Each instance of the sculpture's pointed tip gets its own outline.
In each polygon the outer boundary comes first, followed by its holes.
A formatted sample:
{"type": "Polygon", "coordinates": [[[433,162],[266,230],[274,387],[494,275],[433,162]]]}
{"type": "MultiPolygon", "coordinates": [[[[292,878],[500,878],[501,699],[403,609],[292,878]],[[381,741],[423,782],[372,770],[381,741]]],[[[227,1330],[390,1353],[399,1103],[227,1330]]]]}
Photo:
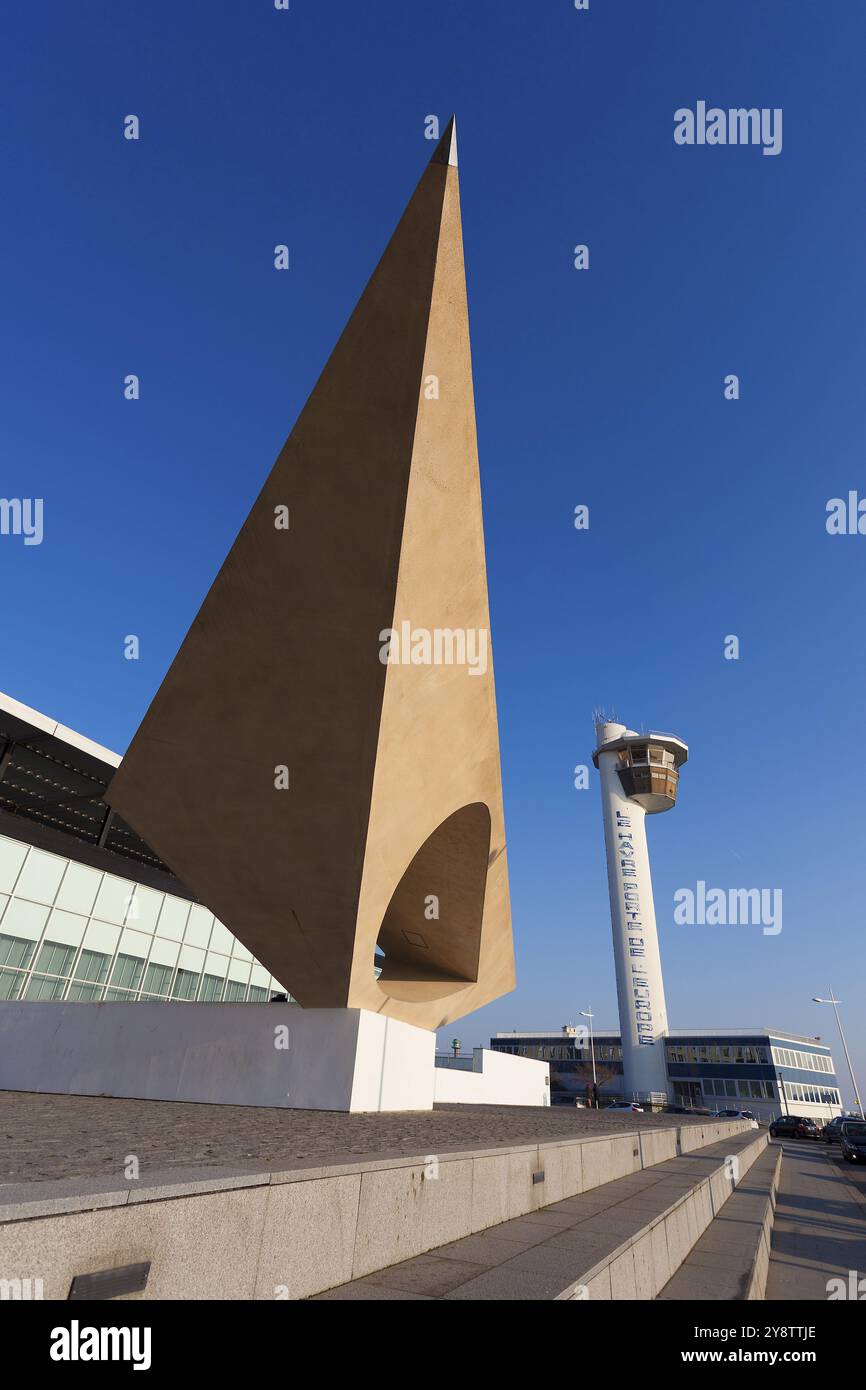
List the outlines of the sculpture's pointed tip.
{"type": "Polygon", "coordinates": [[[456,168],[458,164],[456,128],[456,116],[453,114],[431,158],[431,162],[446,164],[456,168]]]}

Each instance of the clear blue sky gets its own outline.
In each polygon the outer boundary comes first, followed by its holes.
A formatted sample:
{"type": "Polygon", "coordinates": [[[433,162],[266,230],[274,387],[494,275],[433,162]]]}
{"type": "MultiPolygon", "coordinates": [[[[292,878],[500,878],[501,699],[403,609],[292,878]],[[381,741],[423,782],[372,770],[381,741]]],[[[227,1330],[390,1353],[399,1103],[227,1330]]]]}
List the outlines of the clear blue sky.
{"type": "Polygon", "coordinates": [[[3,630],[0,688],[123,752],[428,159],[424,117],[458,112],[462,196],[519,990],[445,1032],[476,1044],[496,1029],[558,1027],[591,1003],[600,1026],[617,1024],[598,789],[574,790],[573,766],[590,760],[593,705],[604,703],[632,725],[674,730],[692,747],[676,812],[648,823],[671,1026],[770,1025],[834,1039],[832,1012],[809,1002],[834,984],[866,1086],[864,843],[859,740],[866,690],[863,620],[866,537],[826,535],[826,500],[865,487],[863,402],[866,367],[863,59],[866,9],[853,0],[794,7],[789,0],[594,0],[583,14],[569,0],[297,1],[283,14],[269,0],[62,4],[58,1],[9,11],[3,23],[0,253],[4,268],[1,495],[45,498],[44,544],[0,536],[3,630]],[[783,932],[673,925],[673,892],[696,883],[783,890],[783,932]],[[783,108],[783,149],[675,146],[673,111],[696,104],[783,108]],[[271,268],[275,243],[291,246],[291,272],[271,268]],[[126,373],[141,375],[141,401],[122,400],[126,373]],[[140,634],[141,661],[123,660],[124,634],[140,634]],[[572,247],[590,245],[590,271],[573,270],[572,247]],[[725,374],[740,374],[741,400],[723,400],[725,374]],[[126,114],[141,117],[141,140],[121,138],[126,114]],[[573,507],[590,505],[590,531],[573,530],[573,507]],[[740,637],[741,660],[723,660],[724,637],[740,637]]]}

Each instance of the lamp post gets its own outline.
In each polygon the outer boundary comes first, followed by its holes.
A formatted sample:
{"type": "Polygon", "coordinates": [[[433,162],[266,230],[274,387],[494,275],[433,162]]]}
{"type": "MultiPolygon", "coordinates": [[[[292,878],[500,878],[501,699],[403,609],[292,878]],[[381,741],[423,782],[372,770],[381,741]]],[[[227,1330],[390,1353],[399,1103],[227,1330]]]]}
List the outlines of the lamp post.
{"type": "Polygon", "coordinates": [[[590,1042],[593,1083],[593,1092],[594,1098],[597,1094],[597,1088],[596,1069],[594,1051],[594,1043],[592,1022],[594,1015],[590,1009],[586,1011],[580,1011],[580,1016],[589,1018],[590,1042]]]}
{"type": "Polygon", "coordinates": [[[864,1111],[854,1072],[852,1063],[845,1039],[838,1008],[839,1001],[834,995],[831,986],[829,998],[813,996],[813,1002],[821,1004],[832,1004],[833,1006],[840,1037],[851,1077],[854,1094],[860,1117],[864,1119],[864,1111]]]}

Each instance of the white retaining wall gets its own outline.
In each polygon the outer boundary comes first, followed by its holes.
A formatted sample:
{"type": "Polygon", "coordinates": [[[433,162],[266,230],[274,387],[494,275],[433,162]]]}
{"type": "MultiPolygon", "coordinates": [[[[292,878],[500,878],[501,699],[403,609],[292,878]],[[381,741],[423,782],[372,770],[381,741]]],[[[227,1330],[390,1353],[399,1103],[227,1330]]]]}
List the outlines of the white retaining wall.
{"type": "Polygon", "coordinates": [[[108,1003],[4,1002],[0,1003],[0,1089],[52,1093],[344,1111],[431,1110],[433,1106],[435,1034],[363,1009],[304,1009],[292,1004],[108,1003]]]}
{"type": "Polygon", "coordinates": [[[474,1048],[472,1070],[437,1065],[435,1072],[434,1095],[435,1102],[442,1103],[542,1106],[550,1104],[549,1067],[548,1063],[482,1048],[474,1048]]]}

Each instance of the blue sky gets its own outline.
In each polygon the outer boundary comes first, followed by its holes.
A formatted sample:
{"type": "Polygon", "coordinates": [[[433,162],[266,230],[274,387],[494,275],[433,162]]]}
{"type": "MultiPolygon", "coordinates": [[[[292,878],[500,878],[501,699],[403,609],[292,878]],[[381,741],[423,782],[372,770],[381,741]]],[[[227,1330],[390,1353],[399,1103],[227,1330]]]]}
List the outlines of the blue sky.
{"type": "Polygon", "coordinates": [[[584,14],[568,0],[440,0],[434,7],[397,1],[293,0],[286,14],[267,1],[155,0],[134,7],[84,2],[20,7],[5,17],[2,51],[4,328],[0,369],[3,496],[45,498],[45,542],[0,535],[3,634],[0,688],[123,752],[430,156],[424,117],[458,112],[462,199],[519,990],[445,1032],[470,1046],[497,1029],[559,1027],[591,1003],[599,1026],[617,1024],[598,788],[574,790],[573,767],[590,761],[593,706],[603,704],[633,726],[671,729],[691,744],[677,811],[648,823],[671,1026],[766,1026],[830,1037],[842,1068],[831,1012],[809,1002],[833,983],[865,1086],[863,835],[857,738],[866,695],[863,619],[866,536],[827,536],[826,501],[865,488],[863,390],[866,362],[862,72],[866,11],[852,0],[805,7],[755,0],[594,0],[584,14]],[[783,152],[766,158],[757,147],[677,147],[673,111],[697,104],[783,108],[783,152]],[[674,926],[673,892],[702,878],[711,886],[782,889],[784,928],[674,926]],[[291,246],[292,271],[273,271],[275,243],[291,246]],[[141,661],[123,660],[123,635],[140,634],[141,661]],[[123,401],[122,378],[141,375],[141,401],[123,401]],[[590,270],[574,271],[572,247],[589,244],[590,270]],[[139,142],[121,138],[128,112],[141,118],[139,142]],[[740,400],[723,399],[726,374],[740,375],[740,400]],[[590,530],[574,531],[573,509],[590,506],[590,530]],[[740,637],[740,660],[723,659],[725,635],[740,637]]]}

